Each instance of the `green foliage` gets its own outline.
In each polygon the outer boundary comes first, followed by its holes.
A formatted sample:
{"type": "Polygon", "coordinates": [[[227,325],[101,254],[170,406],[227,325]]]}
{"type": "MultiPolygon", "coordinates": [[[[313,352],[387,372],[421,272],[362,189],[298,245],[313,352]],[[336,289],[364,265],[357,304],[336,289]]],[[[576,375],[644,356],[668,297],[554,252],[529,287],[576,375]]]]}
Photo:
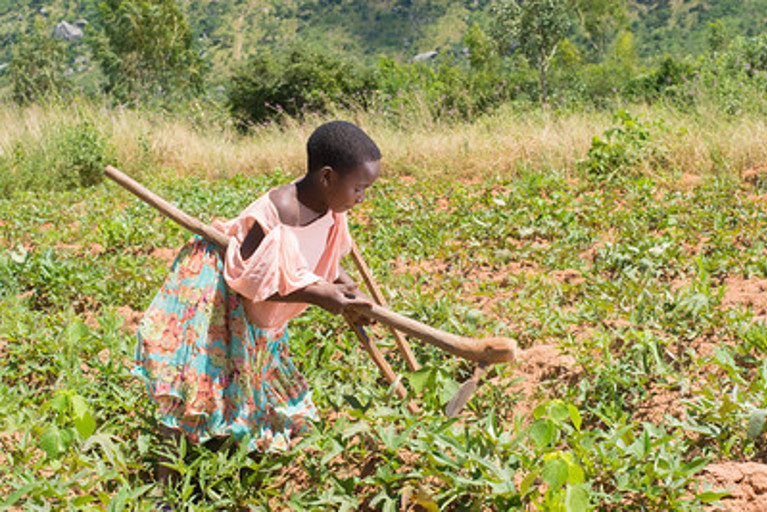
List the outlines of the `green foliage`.
{"type": "Polygon", "coordinates": [[[625,28],[628,21],[626,0],[576,0],[575,5],[580,24],[587,39],[590,51],[600,57],[606,53],[612,41],[621,30],[625,28]]]}
{"type": "Polygon", "coordinates": [[[484,112],[489,112],[504,102],[521,95],[517,81],[525,85],[525,77],[510,75],[506,69],[488,63],[480,69],[464,70],[445,60],[440,60],[433,66],[422,63],[403,64],[391,59],[381,58],[377,65],[378,88],[377,106],[383,116],[400,123],[406,122],[414,113],[426,120],[459,118],[466,119],[484,112]]]}
{"type": "Polygon", "coordinates": [[[547,74],[550,63],[556,52],[559,43],[565,35],[570,25],[570,14],[566,0],[530,0],[520,3],[515,0],[501,0],[493,12],[495,19],[494,32],[496,40],[505,53],[511,50],[512,42],[516,44],[531,66],[539,71],[542,103],[547,105],[547,74]]]}
{"type": "Polygon", "coordinates": [[[689,103],[690,96],[685,88],[695,75],[695,71],[691,63],[677,60],[667,55],[661,62],[659,66],[649,74],[634,81],[630,86],[630,92],[637,96],[646,98],[650,100],[655,100],[662,96],[680,101],[682,106],[689,103]]]}
{"type": "Polygon", "coordinates": [[[14,55],[11,61],[8,73],[12,86],[12,99],[20,104],[39,102],[46,100],[66,100],[73,91],[73,83],[66,73],[68,65],[68,57],[66,45],[63,41],[51,37],[52,29],[40,19],[36,19],[32,31],[23,37],[15,47],[14,55]]]}
{"type": "Polygon", "coordinates": [[[629,112],[621,110],[615,115],[614,120],[619,126],[606,130],[602,136],[594,136],[584,161],[580,162],[581,167],[590,175],[604,179],[609,179],[617,175],[637,172],[652,171],[664,165],[667,150],[655,144],[653,139],[660,133],[668,129],[659,121],[648,123],[632,116],[629,112]]]}
{"type": "MultiPolygon", "coordinates": [[[[765,454],[764,413],[767,408],[767,326],[746,307],[723,304],[724,284],[732,274],[764,276],[765,203],[736,182],[712,178],[687,191],[664,186],[673,171],[657,168],[658,179],[643,170],[657,149],[657,124],[620,113],[603,160],[614,162],[603,172],[619,172],[621,179],[580,180],[556,170],[527,170],[478,182],[382,179],[369,196],[370,207],[350,217],[351,229],[393,308],[433,326],[468,336],[512,334],[526,350],[553,344],[567,362],[550,366],[528,395],[518,391],[536,350],[517,365],[499,365],[490,371],[460,420],[444,418],[440,408],[474,368],[427,345],[410,343],[425,369],[402,377],[423,413],[410,415],[391,388],[378,379],[370,361],[339,319],[311,308],[291,325],[291,350],[311,386],[322,417],[292,452],[250,458],[241,445],[214,449],[161,445],[145,390],[129,375],[134,339],[115,308],[144,309],[165,276],[168,262],[153,257],[154,248],[177,247],[189,236],[110,182],[82,191],[36,191],[0,199],[0,419],[5,466],[3,508],[150,509],[161,499],[192,510],[292,508],[298,510],[398,509],[403,503],[447,510],[608,510],[612,509],[697,510],[726,496],[726,490],[706,488],[697,481],[709,460],[761,460],[765,454]],[[163,454],[183,477],[176,489],[159,490],[151,477],[154,463],[163,454]],[[647,406],[668,395],[668,410],[647,406]],[[562,280],[555,277],[566,270],[581,279],[562,280]]],[[[198,217],[233,216],[259,192],[292,179],[282,172],[210,181],[149,169],[145,184],[198,217]]],[[[376,329],[379,345],[389,353],[393,340],[376,329]]],[[[392,356],[397,371],[405,366],[392,356]]]]}
{"type": "Polygon", "coordinates": [[[0,194],[8,195],[16,191],[29,190],[62,190],[80,187],[89,187],[103,181],[103,170],[107,163],[112,162],[113,148],[91,120],[84,120],[75,122],[61,122],[46,128],[41,137],[36,140],[21,140],[15,143],[9,155],[0,160],[7,170],[0,178],[0,194]]]}
{"type": "Polygon", "coordinates": [[[277,119],[285,115],[300,117],[305,114],[327,112],[330,108],[351,107],[365,107],[368,95],[375,87],[374,78],[370,70],[346,60],[339,55],[308,46],[295,45],[285,51],[275,55],[269,52],[262,52],[234,72],[228,94],[228,105],[240,128],[245,129],[251,125],[277,119]]]}
{"type": "Polygon", "coordinates": [[[193,47],[193,38],[191,28],[174,0],[105,0],[99,4],[103,33],[94,34],[89,41],[106,81],[103,89],[121,102],[137,103],[141,100],[155,97],[166,98],[178,94],[198,94],[202,89],[206,66],[200,55],[193,47]]]}
{"type": "Polygon", "coordinates": [[[469,63],[473,69],[484,69],[498,62],[497,46],[493,40],[477,23],[470,26],[464,38],[464,43],[468,50],[469,63]]]}

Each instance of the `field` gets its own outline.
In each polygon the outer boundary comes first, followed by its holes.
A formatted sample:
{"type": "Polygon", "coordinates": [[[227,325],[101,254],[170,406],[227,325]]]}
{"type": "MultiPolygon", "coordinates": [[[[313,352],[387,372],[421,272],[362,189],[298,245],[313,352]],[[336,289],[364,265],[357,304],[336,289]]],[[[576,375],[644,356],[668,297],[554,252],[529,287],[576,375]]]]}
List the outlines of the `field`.
{"type": "Polygon", "coordinates": [[[268,188],[298,176],[310,122],[267,127],[247,139],[182,120],[162,120],[90,109],[68,115],[54,110],[0,111],[6,129],[0,144],[7,193],[0,201],[0,484],[1,508],[24,510],[150,510],[163,498],[192,510],[699,510],[722,505],[729,510],[758,510],[767,503],[767,361],[767,131],[762,120],[695,117],[637,107],[614,117],[603,113],[544,114],[504,112],[468,125],[432,125],[394,129],[365,116],[357,119],[382,143],[387,171],[350,219],[352,232],[394,310],[444,330],[470,336],[510,335],[522,349],[518,363],[494,366],[460,418],[447,419],[441,409],[474,366],[412,339],[410,343],[424,369],[409,375],[387,332],[378,325],[371,333],[392,360],[421,411],[410,415],[340,319],[313,308],[291,326],[293,355],[312,387],[322,417],[292,451],[253,460],[235,446],[215,452],[179,446],[174,456],[184,483],[164,497],[150,475],[161,448],[148,399],[129,371],[137,322],[163,279],[177,249],[190,235],[109,181],[67,190],[45,190],[42,169],[66,169],[54,151],[82,139],[53,139],[69,129],[96,143],[88,161],[110,160],[160,194],[199,218],[231,217],[268,188]],[[7,176],[26,180],[26,189],[13,188],[7,176]]]}

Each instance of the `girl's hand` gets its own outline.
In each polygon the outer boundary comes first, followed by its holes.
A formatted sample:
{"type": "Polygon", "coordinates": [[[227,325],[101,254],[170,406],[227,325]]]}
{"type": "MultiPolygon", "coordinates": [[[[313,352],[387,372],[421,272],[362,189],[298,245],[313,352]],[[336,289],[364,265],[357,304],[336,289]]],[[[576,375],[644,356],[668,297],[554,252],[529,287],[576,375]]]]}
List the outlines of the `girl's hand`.
{"type": "MultiPolygon", "coordinates": [[[[352,297],[366,301],[366,304],[371,305],[374,303],[373,299],[362,293],[357,282],[352,279],[344,270],[342,267],[339,267],[339,276],[335,283],[341,286],[344,294],[348,297],[352,297]]],[[[366,326],[374,323],[374,320],[368,317],[350,309],[345,311],[345,315],[350,322],[356,325],[366,326]]]]}
{"type": "MultiPolygon", "coordinates": [[[[360,304],[369,307],[374,303],[373,299],[361,292],[357,283],[342,284],[343,292],[346,297],[356,301],[355,304],[360,304]]],[[[373,324],[375,321],[371,318],[359,313],[355,310],[351,309],[346,309],[344,313],[348,320],[355,325],[367,326],[373,324]]]]}
{"type": "Polygon", "coordinates": [[[349,285],[348,283],[329,283],[325,281],[321,281],[308,287],[306,292],[310,292],[313,297],[313,303],[334,314],[338,314],[346,312],[356,319],[357,315],[346,309],[352,306],[359,306],[368,307],[372,306],[372,301],[368,298],[359,293],[358,287],[349,285]]]}

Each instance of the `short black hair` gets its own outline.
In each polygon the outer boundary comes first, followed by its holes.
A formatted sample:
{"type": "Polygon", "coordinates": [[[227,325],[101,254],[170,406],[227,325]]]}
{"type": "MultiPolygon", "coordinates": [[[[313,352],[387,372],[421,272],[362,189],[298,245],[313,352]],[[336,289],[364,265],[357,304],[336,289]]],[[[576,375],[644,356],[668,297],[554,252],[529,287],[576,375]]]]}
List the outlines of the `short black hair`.
{"type": "Polygon", "coordinates": [[[381,156],[380,150],[374,141],[360,128],[354,124],[346,121],[331,121],[320,126],[312,133],[307,142],[308,171],[312,172],[328,166],[343,174],[365,163],[380,160],[381,156]]]}

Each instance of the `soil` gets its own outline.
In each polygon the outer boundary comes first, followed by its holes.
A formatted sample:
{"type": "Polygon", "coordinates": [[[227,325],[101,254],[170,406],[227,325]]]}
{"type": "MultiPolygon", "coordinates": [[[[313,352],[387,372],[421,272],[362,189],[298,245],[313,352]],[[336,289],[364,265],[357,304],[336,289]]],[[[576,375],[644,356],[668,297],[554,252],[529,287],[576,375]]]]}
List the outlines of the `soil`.
{"type": "Polygon", "coordinates": [[[721,505],[709,507],[708,510],[718,510],[728,512],[767,512],[767,465],[753,462],[724,462],[709,465],[703,470],[701,478],[701,490],[707,485],[714,489],[729,490],[730,495],[721,499],[721,505]]]}
{"type": "Polygon", "coordinates": [[[133,336],[137,333],[139,324],[144,312],[136,311],[127,306],[121,306],[116,308],[116,311],[118,315],[124,318],[124,325],[121,327],[133,336]]]}
{"type": "MultiPolygon", "coordinates": [[[[531,278],[544,273],[546,279],[574,287],[583,283],[585,278],[579,270],[569,269],[546,272],[533,261],[508,261],[500,267],[483,262],[431,261],[410,262],[401,260],[394,261],[393,270],[394,275],[461,275],[466,281],[462,292],[463,300],[470,302],[488,317],[498,317],[498,305],[514,296],[517,277],[531,278]],[[478,283],[492,283],[495,287],[493,294],[478,293],[478,283]]],[[[533,345],[519,351],[519,363],[509,365],[486,379],[508,391],[508,396],[515,397],[511,413],[516,417],[529,417],[551,386],[567,386],[581,378],[575,358],[553,340],[538,339],[533,345]]],[[[729,490],[730,494],[709,510],[740,511],[767,511],[767,465],[755,462],[728,462],[709,464],[700,474],[700,489],[729,490]]],[[[725,290],[722,300],[722,309],[748,307],[757,318],[767,321],[767,279],[757,278],[728,277],[724,282],[725,290]]],[[[669,386],[662,386],[651,383],[648,389],[648,397],[636,412],[646,421],[657,423],[670,416],[679,417],[684,412],[679,390],[669,386]]],[[[302,469],[303,465],[299,463],[285,475],[287,488],[299,489],[311,484],[312,477],[302,469]]],[[[125,319],[124,327],[132,336],[136,333],[142,313],[127,307],[119,307],[117,313],[125,319]]],[[[156,248],[149,254],[169,267],[176,255],[176,249],[156,248]]],[[[712,352],[715,345],[724,341],[706,339],[693,342],[699,357],[712,352]]],[[[359,477],[376,466],[377,459],[357,460],[356,471],[359,477]]],[[[574,331],[570,333],[576,341],[589,334],[592,327],[586,324],[571,327],[574,331]]],[[[599,248],[606,241],[602,241],[583,254],[585,261],[592,261],[599,248]]],[[[696,177],[688,177],[686,185],[692,187],[697,185],[696,177]]],[[[100,247],[90,247],[89,252],[97,254],[104,250],[100,247]]],[[[438,208],[448,208],[449,204],[439,203],[438,208]]],[[[485,388],[481,387],[476,393],[482,394],[485,388]]],[[[511,240],[520,244],[524,241],[511,240]]]]}
{"type": "Polygon", "coordinates": [[[170,248],[154,248],[150,254],[152,258],[157,259],[165,263],[166,267],[170,267],[171,264],[174,260],[178,249],[170,248]]]}
{"type": "Polygon", "coordinates": [[[767,279],[754,277],[747,279],[735,276],[736,277],[728,277],[725,281],[725,293],[722,299],[722,306],[726,308],[732,308],[740,306],[750,308],[756,319],[767,320],[767,283],[767,279]]]}
{"type": "MultiPolygon", "coordinates": [[[[573,356],[567,353],[553,340],[539,340],[534,344],[519,352],[519,363],[487,379],[508,390],[508,395],[514,397],[514,403],[509,413],[517,417],[529,416],[551,386],[565,385],[578,380],[578,369],[573,356]]],[[[464,265],[444,261],[398,262],[394,270],[395,274],[431,275],[461,274],[467,281],[462,293],[464,300],[470,301],[488,317],[495,317],[497,304],[515,293],[512,276],[541,274],[541,269],[533,262],[510,262],[501,269],[477,262],[464,265]],[[479,282],[493,282],[498,286],[493,295],[475,295],[479,282]]],[[[700,490],[730,491],[718,504],[707,509],[729,512],[767,512],[767,465],[756,462],[738,462],[727,461],[708,465],[699,476],[700,490]]],[[[731,276],[723,282],[725,289],[721,305],[722,309],[749,308],[756,320],[767,321],[767,279],[754,277],[750,278],[731,276]]],[[[664,384],[650,383],[647,397],[636,412],[644,421],[659,423],[671,417],[680,418],[684,412],[682,391],[669,383],[664,384]]],[[[580,285],[584,279],[580,271],[571,269],[548,272],[547,279],[572,286],[580,285]]],[[[715,346],[734,341],[704,338],[693,340],[689,346],[700,357],[711,356],[715,346]]],[[[571,333],[576,340],[590,333],[590,325],[572,327],[579,332],[571,333]]],[[[591,260],[598,249],[598,245],[588,252],[586,260],[591,260]]],[[[690,177],[685,184],[690,187],[697,186],[697,180],[690,177]]],[[[676,283],[676,288],[688,283],[676,283]]],[[[721,370],[709,368],[714,373],[721,370]]],[[[484,391],[481,386],[478,395],[484,391]]]]}
{"type": "Polygon", "coordinates": [[[514,409],[514,415],[529,416],[538,403],[543,383],[547,381],[558,380],[565,384],[573,372],[575,361],[573,357],[562,352],[557,345],[535,345],[527,349],[519,351],[519,363],[515,365],[510,374],[489,379],[496,385],[508,389],[508,393],[519,400],[514,409]]]}

